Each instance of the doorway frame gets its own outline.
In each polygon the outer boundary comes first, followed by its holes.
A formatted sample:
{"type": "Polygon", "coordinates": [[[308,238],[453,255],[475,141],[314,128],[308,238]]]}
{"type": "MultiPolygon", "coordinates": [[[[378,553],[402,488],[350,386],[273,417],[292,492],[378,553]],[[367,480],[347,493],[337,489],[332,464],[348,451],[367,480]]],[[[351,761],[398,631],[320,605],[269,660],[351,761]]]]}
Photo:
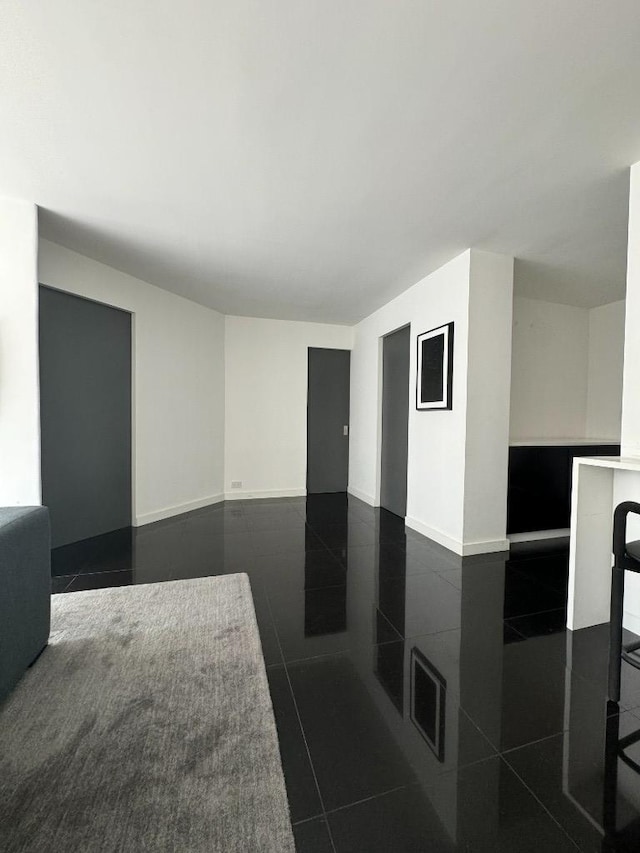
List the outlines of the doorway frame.
{"type": "MultiPolygon", "coordinates": [[[[410,340],[409,353],[409,395],[411,395],[411,386],[414,373],[413,349],[411,345],[411,319],[389,330],[378,337],[377,379],[376,438],[376,460],[374,506],[380,507],[381,494],[382,464],[382,416],[383,394],[383,367],[384,339],[389,336],[408,327],[410,340]]],[[[409,428],[412,410],[410,405],[408,411],[408,442],[407,465],[407,504],[409,493],[408,463],[410,448],[410,432],[409,428]]]]}

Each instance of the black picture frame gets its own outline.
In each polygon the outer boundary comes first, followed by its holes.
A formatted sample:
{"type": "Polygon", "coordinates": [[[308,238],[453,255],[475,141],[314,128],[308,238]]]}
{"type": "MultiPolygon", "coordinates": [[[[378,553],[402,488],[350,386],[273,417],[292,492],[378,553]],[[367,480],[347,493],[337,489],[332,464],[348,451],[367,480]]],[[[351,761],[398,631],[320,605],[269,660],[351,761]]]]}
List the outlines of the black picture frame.
{"type": "Polygon", "coordinates": [[[432,329],[417,336],[416,402],[416,410],[453,410],[453,363],[454,341],[454,322],[449,323],[432,329]]]}
{"type": "Polygon", "coordinates": [[[418,648],[414,646],[411,651],[410,670],[410,719],[440,763],[444,762],[445,754],[446,680],[418,648]]]}

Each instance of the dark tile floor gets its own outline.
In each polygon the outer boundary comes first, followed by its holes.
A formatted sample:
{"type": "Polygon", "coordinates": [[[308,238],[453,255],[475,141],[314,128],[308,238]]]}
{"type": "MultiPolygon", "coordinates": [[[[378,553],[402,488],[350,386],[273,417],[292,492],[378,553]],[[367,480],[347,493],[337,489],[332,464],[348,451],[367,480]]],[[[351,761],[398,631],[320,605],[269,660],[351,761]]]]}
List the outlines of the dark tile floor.
{"type": "Polygon", "coordinates": [[[399,518],[340,494],[307,498],[226,503],[134,530],[125,530],[56,550],[53,554],[54,592],[239,572],[250,575],[272,695],[298,852],[307,853],[438,851],[640,851],[640,765],[640,744],[633,743],[634,732],[640,732],[640,673],[625,665],[621,707],[606,703],[607,626],[566,633],[567,543],[557,541],[513,548],[512,553],[461,559],[406,528],[399,518]],[[620,738],[627,738],[625,758],[616,756],[620,738]]]}

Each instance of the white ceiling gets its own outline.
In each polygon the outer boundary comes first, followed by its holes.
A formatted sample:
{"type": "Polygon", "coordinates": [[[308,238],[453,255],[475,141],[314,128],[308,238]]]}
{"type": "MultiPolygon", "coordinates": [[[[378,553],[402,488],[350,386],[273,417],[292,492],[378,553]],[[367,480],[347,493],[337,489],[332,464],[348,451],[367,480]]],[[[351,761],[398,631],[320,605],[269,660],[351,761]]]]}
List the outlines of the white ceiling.
{"type": "Polygon", "coordinates": [[[640,158],[640,2],[634,0],[150,0],[2,0],[0,7],[0,194],[28,198],[40,205],[43,236],[172,291],[228,313],[347,323],[358,320],[470,245],[515,255],[518,293],[591,307],[624,296],[628,166],[640,158]]]}

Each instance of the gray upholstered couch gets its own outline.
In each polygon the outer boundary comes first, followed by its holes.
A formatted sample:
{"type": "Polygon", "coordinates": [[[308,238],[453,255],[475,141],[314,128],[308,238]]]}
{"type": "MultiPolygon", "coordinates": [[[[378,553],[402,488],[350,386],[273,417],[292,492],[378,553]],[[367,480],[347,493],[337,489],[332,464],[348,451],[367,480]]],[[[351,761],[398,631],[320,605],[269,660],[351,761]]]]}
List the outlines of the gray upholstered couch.
{"type": "Polygon", "coordinates": [[[49,515],[45,507],[12,507],[0,509],[0,703],[8,695],[26,670],[47,644],[50,630],[50,599],[51,591],[49,515]]]}

